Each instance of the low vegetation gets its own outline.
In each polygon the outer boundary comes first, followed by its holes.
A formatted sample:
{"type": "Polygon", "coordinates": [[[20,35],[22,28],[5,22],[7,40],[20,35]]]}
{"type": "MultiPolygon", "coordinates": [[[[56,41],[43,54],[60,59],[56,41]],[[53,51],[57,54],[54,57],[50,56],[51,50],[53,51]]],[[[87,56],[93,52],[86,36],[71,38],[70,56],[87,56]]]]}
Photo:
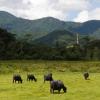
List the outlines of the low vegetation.
{"type": "Polygon", "coordinates": [[[49,71],[50,72],[64,72],[62,73],[71,72],[82,72],[86,71],[91,72],[100,72],[100,62],[98,61],[54,61],[38,60],[15,60],[9,61],[9,60],[7,61],[0,61],[0,71],[1,75],[3,73],[16,73],[29,72],[33,71],[32,72],[40,73],[49,71]]]}
{"type": "Polygon", "coordinates": [[[22,60],[24,61],[0,61],[0,100],[41,100],[89,100],[93,99],[95,100],[99,100],[100,98],[99,93],[100,95],[100,86],[99,88],[100,80],[99,82],[100,74],[96,72],[100,72],[100,62],[83,62],[79,61],[75,62],[69,61],[28,61],[22,60]],[[50,86],[49,82],[45,82],[44,84],[43,76],[46,72],[47,73],[52,71],[53,77],[56,80],[62,80],[68,89],[67,93],[63,93],[63,91],[59,94],[56,92],[55,94],[51,94],[50,91],[50,86]],[[21,75],[23,79],[23,83],[21,84],[13,83],[12,81],[13,74],[14,74],[17,73],[21,75]],[[28,82],[27,79],[27,74],[29,73],[33,73],[37,79],[37,82],[28,82]],[[84,80],[83,73],[85,71],[89,71],[90,73],[90,80],[84,80]]]}

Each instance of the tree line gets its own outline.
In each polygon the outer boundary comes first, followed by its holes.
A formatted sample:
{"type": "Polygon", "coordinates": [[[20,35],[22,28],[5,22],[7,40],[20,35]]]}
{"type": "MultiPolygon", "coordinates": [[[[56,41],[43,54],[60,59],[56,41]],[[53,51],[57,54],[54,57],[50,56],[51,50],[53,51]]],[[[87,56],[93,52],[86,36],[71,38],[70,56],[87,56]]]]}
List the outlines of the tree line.
{"type": "Polygon", "coordinates": [[[100,40],[95,40],[91,41],[89,37],[87,36],[81,39],[81,43],[79,44],[72,44],[72,46],[70,46],[63,44],[56,43],[56,45],[54,46],[50,46],[42,44],[38,44],[37,42],[37,44],[33,42],[28,42],[23,39],[16,39],[16,35],[13,34],[4,29],[1,29],[0,27],[0,59],[2,60],[6,59],[4,60],[13,59],[36,59],[53,60],[100,60],[100,40]]]}

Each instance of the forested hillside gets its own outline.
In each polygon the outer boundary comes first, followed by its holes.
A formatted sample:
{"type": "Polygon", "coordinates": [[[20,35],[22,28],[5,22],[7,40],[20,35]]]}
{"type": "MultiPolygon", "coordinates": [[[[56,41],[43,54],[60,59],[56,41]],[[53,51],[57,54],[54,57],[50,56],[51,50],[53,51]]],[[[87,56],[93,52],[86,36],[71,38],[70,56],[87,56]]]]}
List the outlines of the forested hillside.
{"type": "MultiPolygon", "coordinates": [[[[14,34],[12,34],[6,30],[2,29],[0,29],[0,59],[38,59],[55,60],[99,60],[100,58],[100,40],[96,40],[90,41],[92,40],[88,37],[86,37],[82,38],[80,43],[78,44],[75,43],[75,42],[70,45],[64,44],[62,41],[62,43],[57,42],[53,47],[48,45],[32,43],[28,42],[24,39],[18,40],[14,34]]],[[[63,34],[65,37],[65,32],[63,34]]],[[[66,35],[70,35],[71,34],[68,34],[66,35]]],[[[73,35],[73,34],[72,35],[71,33],[72,37],[73,35]]],[[[57,35],[59,35],[58,33],[57,35]]]]}

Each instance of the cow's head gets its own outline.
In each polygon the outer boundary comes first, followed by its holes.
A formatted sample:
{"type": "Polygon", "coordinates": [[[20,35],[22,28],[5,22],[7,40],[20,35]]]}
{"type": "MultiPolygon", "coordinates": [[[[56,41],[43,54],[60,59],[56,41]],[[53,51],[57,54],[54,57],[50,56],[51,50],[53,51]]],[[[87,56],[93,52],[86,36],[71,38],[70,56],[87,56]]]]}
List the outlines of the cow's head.
{"type": "Polygon", "coordinates": [[[63,90],[66,94],[67,90],[67,89],[64,85],[63,90]]]}
{"type": "Polygon", "coordinates": [[[34,78],[34,81],[37,82],[37,80],[38,79],[34,78]]]}

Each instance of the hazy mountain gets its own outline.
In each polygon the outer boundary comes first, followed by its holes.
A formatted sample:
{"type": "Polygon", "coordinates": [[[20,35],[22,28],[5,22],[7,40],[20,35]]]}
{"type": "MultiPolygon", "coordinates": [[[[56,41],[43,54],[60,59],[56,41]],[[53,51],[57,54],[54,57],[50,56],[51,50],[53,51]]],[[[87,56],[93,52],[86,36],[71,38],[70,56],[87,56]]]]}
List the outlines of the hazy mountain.
{"type": "Polygon", "coordinates": [[[88,35],[88,34],[92,35],[91,34],[95,36],[96,33],[96,37],[100,36],[99,34],[100,22],[99,20],[93,20],[82,23],[69,22],[65,22],[52,17],[47,17],[35,20],[29,20],[20,18],[13,15],[7,12],[1,11],[0,12],[0,27],[3,28],[4,28],[20,37],[23,38],[28,36],[29,38],[33,40],[41,38],[45,36],[48,37],[48,35],[52,32],[56,30],[66,30],[71,32],[75,34],[75,33],[79,33],[83,35],[88,35]]]}
{"type": "Polygon", "coordinates": [[[23,36],[27,34],[32,35],[33,39],[38,38],[44,36],[53,31],[59,29],[64,30],[62,29],[68,30],[72,28],[80,25],[79,23],[69,22],[65,22],[52,17],[47,17],[36,20],[28,20],[16,17],[7,12],[2,12],[1,10],[0,15],[0,27],[3,28],[4,28],[13,33],[17,34],[17,35],[22,37],[23,36]]]}
{"type": "Polygon", "coordinates": [[[95,33],[100,27],[100,20],[90,20],[92,21],[88,21],[83,23],[79,26],[72,29],[74,31],[72,32],[77,32],[84,35],[91,34],[95,33]]]}

